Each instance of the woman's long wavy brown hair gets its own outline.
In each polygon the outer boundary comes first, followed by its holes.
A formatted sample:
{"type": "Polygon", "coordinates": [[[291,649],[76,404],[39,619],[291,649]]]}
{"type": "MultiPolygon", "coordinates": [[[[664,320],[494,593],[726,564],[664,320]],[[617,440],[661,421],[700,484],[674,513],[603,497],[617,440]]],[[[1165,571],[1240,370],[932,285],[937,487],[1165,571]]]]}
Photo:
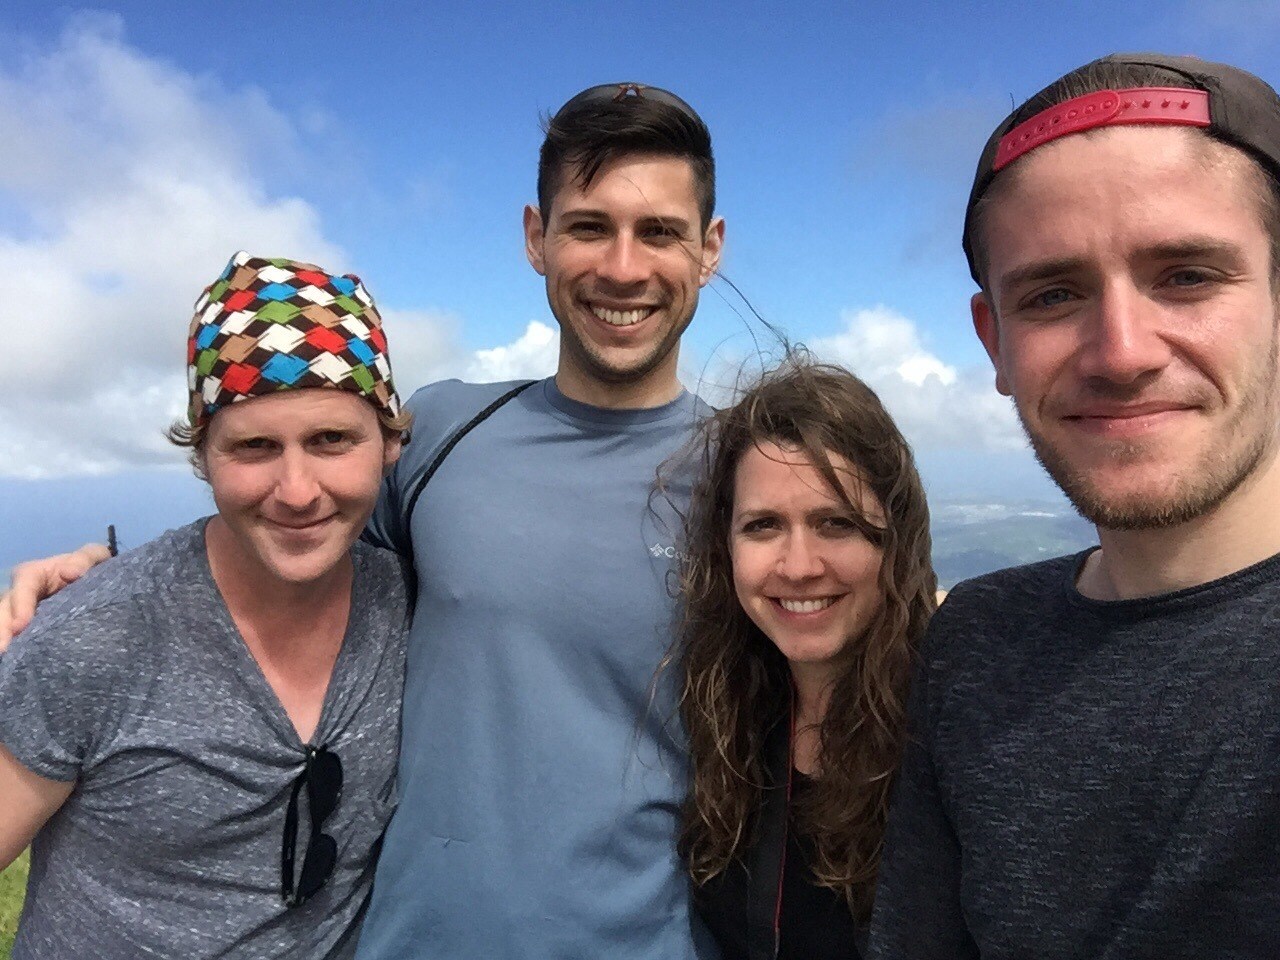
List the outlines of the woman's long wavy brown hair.
{"type": "Polygon", "coordinates": [[[936,604],[927,504],[910,448],[872,390],[845,369],[814,363],[804,353],[795,353],[744,393],[738,403],[712,417],[700,438],[701,475],[686,520],[686,558],[681,577],[684,611],[674,655],[682,670],[680,710],[690,738],[692,781],[684,812],[681,848],[695,883],[701,884],[722,872],[751,842],[767,776],[762,755],[766,735],[778,722],[786,722],[792,691],[787,661],[744,612],[735,595],[730,549],[735,472],[746,450],[767,441],[803,452],[864,525],[864,533],[884,550],[878,581],[884,602],[855,644],[850,644],[820,727],[820,773],[797,817],[817,852],[813,868],[818,883],[842,893],[855,917],[865,919],[870,912],[893,778],[903,745],[905,696],[916,648],[936,604]],[[883,507],[884,527],[866,520],[839,480],[831,456],[845,459],[883,507]]]}

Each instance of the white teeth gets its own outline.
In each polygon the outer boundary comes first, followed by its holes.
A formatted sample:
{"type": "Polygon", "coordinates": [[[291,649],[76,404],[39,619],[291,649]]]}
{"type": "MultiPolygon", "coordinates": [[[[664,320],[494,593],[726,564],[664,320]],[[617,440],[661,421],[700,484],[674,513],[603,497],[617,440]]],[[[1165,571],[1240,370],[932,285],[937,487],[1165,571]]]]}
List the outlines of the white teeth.
{"type": "Polygon", "coordinates": [[[646,308],[623,311],[611,310],[593,305],[592,311],[600,320],[615,326],[630,326],[644,318],[651,312],[651,308],[646,308]]]}
{"type": "Polygon", "coordinates": [[[814,613],[826,608],[835,603],[835,598],[826,598],[810,600],[795,600],[779,598],[779,603],[786,611],[794,613],[814,613]]]}

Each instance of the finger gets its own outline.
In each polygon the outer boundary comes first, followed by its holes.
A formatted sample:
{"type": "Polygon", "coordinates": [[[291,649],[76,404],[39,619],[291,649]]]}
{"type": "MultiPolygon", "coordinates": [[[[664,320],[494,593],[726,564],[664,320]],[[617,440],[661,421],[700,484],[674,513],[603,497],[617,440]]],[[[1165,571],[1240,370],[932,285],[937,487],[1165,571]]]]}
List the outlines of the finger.
{"type": "Polygon", "coordinates": [[[107,546],[96,543],[87,543],[74,552],[61,556],[55,572],[62,583],[48,594],[43,595],[38,599],[43,599],[62,586],[73,582],[78,579],[94,566],[110,558],[111,554],[107,546]]]}
{"type": "Polygon", "coordinates": [[[11,589],[5,594],[8,620],[8,638],[14,636],[27,626],[33,617],[38,602],[53,591],[51,580],[67,555],[41,561],[23,563],[15,567],[11,575],[11,589]]]}
{"type": "Polygon", "coordinates": [[[10,600],[12,592],[6,591],[0,595],[0,653],[4,652],[7,648],[11,639],[18,632],[14,625],[14,619],[10,600]]]}

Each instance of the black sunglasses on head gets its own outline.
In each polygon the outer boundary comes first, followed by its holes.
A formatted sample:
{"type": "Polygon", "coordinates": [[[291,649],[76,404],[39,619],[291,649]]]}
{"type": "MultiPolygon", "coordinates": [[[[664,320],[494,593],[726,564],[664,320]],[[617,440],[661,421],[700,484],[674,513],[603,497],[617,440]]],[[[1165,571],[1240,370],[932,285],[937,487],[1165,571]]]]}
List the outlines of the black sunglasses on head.
{"type": "Polygon", "coordinates": [[[332,814],[338,803],[343,786],[343,772],[339,757],[325,747],[307,747],[303,770],[294,781],[287,810],[283,837],[281,895],[288,908],[300,906],[321,889],[331,876],[336,864],[337,843],[333,837],[322,832],[322,825],[332,814]],[[300,873],[295,886],[295,855],[298,836],[299,798],[304,785],[307,791],[310,826],[310,835],[300,873]]]}
{"type": "Polygon", "coordinates": [[[622,102],[630,98],[646,99],[672,106],[689,118],[701,124],[701,119],[689,104],[674,94],[661,88],[635,83],[628,82],[596,85],[580,92],[567,101],[555,114],[557,118],[588,103],[595,102],[622,102]]]}

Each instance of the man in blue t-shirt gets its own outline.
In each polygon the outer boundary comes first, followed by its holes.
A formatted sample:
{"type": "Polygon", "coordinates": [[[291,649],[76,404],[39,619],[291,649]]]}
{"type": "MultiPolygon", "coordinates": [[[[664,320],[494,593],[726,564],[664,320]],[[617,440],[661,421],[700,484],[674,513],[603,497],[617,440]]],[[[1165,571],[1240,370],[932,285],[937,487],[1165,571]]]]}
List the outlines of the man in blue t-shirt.
{"type": "Polygon", "coordinates": [[[557,375],[528,387],[491,414],[452,449],[424,489],[418,486],[449,437],[517,384],[437,383],[418,392],[408,403],[418,419],[401,468],[393,472],[366,536],[414,558],[419,593],[409,652],[397,813],[388,832],[358,955],[364,958],[695,958],[715,955],[688,911],[688,884],[676,854],[677,811],[684,794],[684,752],[669,699],[652,693],[654,673],[669,643],[675,518],[665,501],[648,496],[657,467],[685,443],[699,415],[698,403],[676,380],[678,342],[719,259],[724,221],[713,217],[714,181],[709,133],[692,109],[669,93],[630,84],[591,88],[569,101],[550,121],[540,157],[537,205],[524,210],[526,256],[546,281],[548,299],[562,331],[557,375]]]}
{"type": "MultiPolygon", "coordinates": [[[[714,214],[714,170],[709,131],[690,106],[668,92],[635,84],[613,84],[588,88],[567,102],[549,121],[538,170],[538,204],[524,209],[525,254],[546,283],[549,303],[562,332],[556,376],[531,385],[438,383],[419,391],[407,404],[417,417],[412,439],[387,484],[366,537],[414,558],[418,595],[408,654],[398,809],[389,828],[358,955],[370,960],[595,957],[676,960],[715,957],[714,947],[688,909],[688,881],[675,852],[678,807],[684,796],[684,752],[670,697],[654,674],[670,640],[676,518],[670,502],[687,498],[687,484],[675,477],[664,498],[650,496],[655,471],[687,441],[702,411],[677,380],[678,343],[719,260],[725,225],[714,214]],[[449,442],[481,412],[488,414],[454,446],[449,442]]],[[[57,560],[18,572],[26,586],[13,607],[74,573],[57,560]]],[[[93,557],[81,550],[70,567],[93,557]]]]}

